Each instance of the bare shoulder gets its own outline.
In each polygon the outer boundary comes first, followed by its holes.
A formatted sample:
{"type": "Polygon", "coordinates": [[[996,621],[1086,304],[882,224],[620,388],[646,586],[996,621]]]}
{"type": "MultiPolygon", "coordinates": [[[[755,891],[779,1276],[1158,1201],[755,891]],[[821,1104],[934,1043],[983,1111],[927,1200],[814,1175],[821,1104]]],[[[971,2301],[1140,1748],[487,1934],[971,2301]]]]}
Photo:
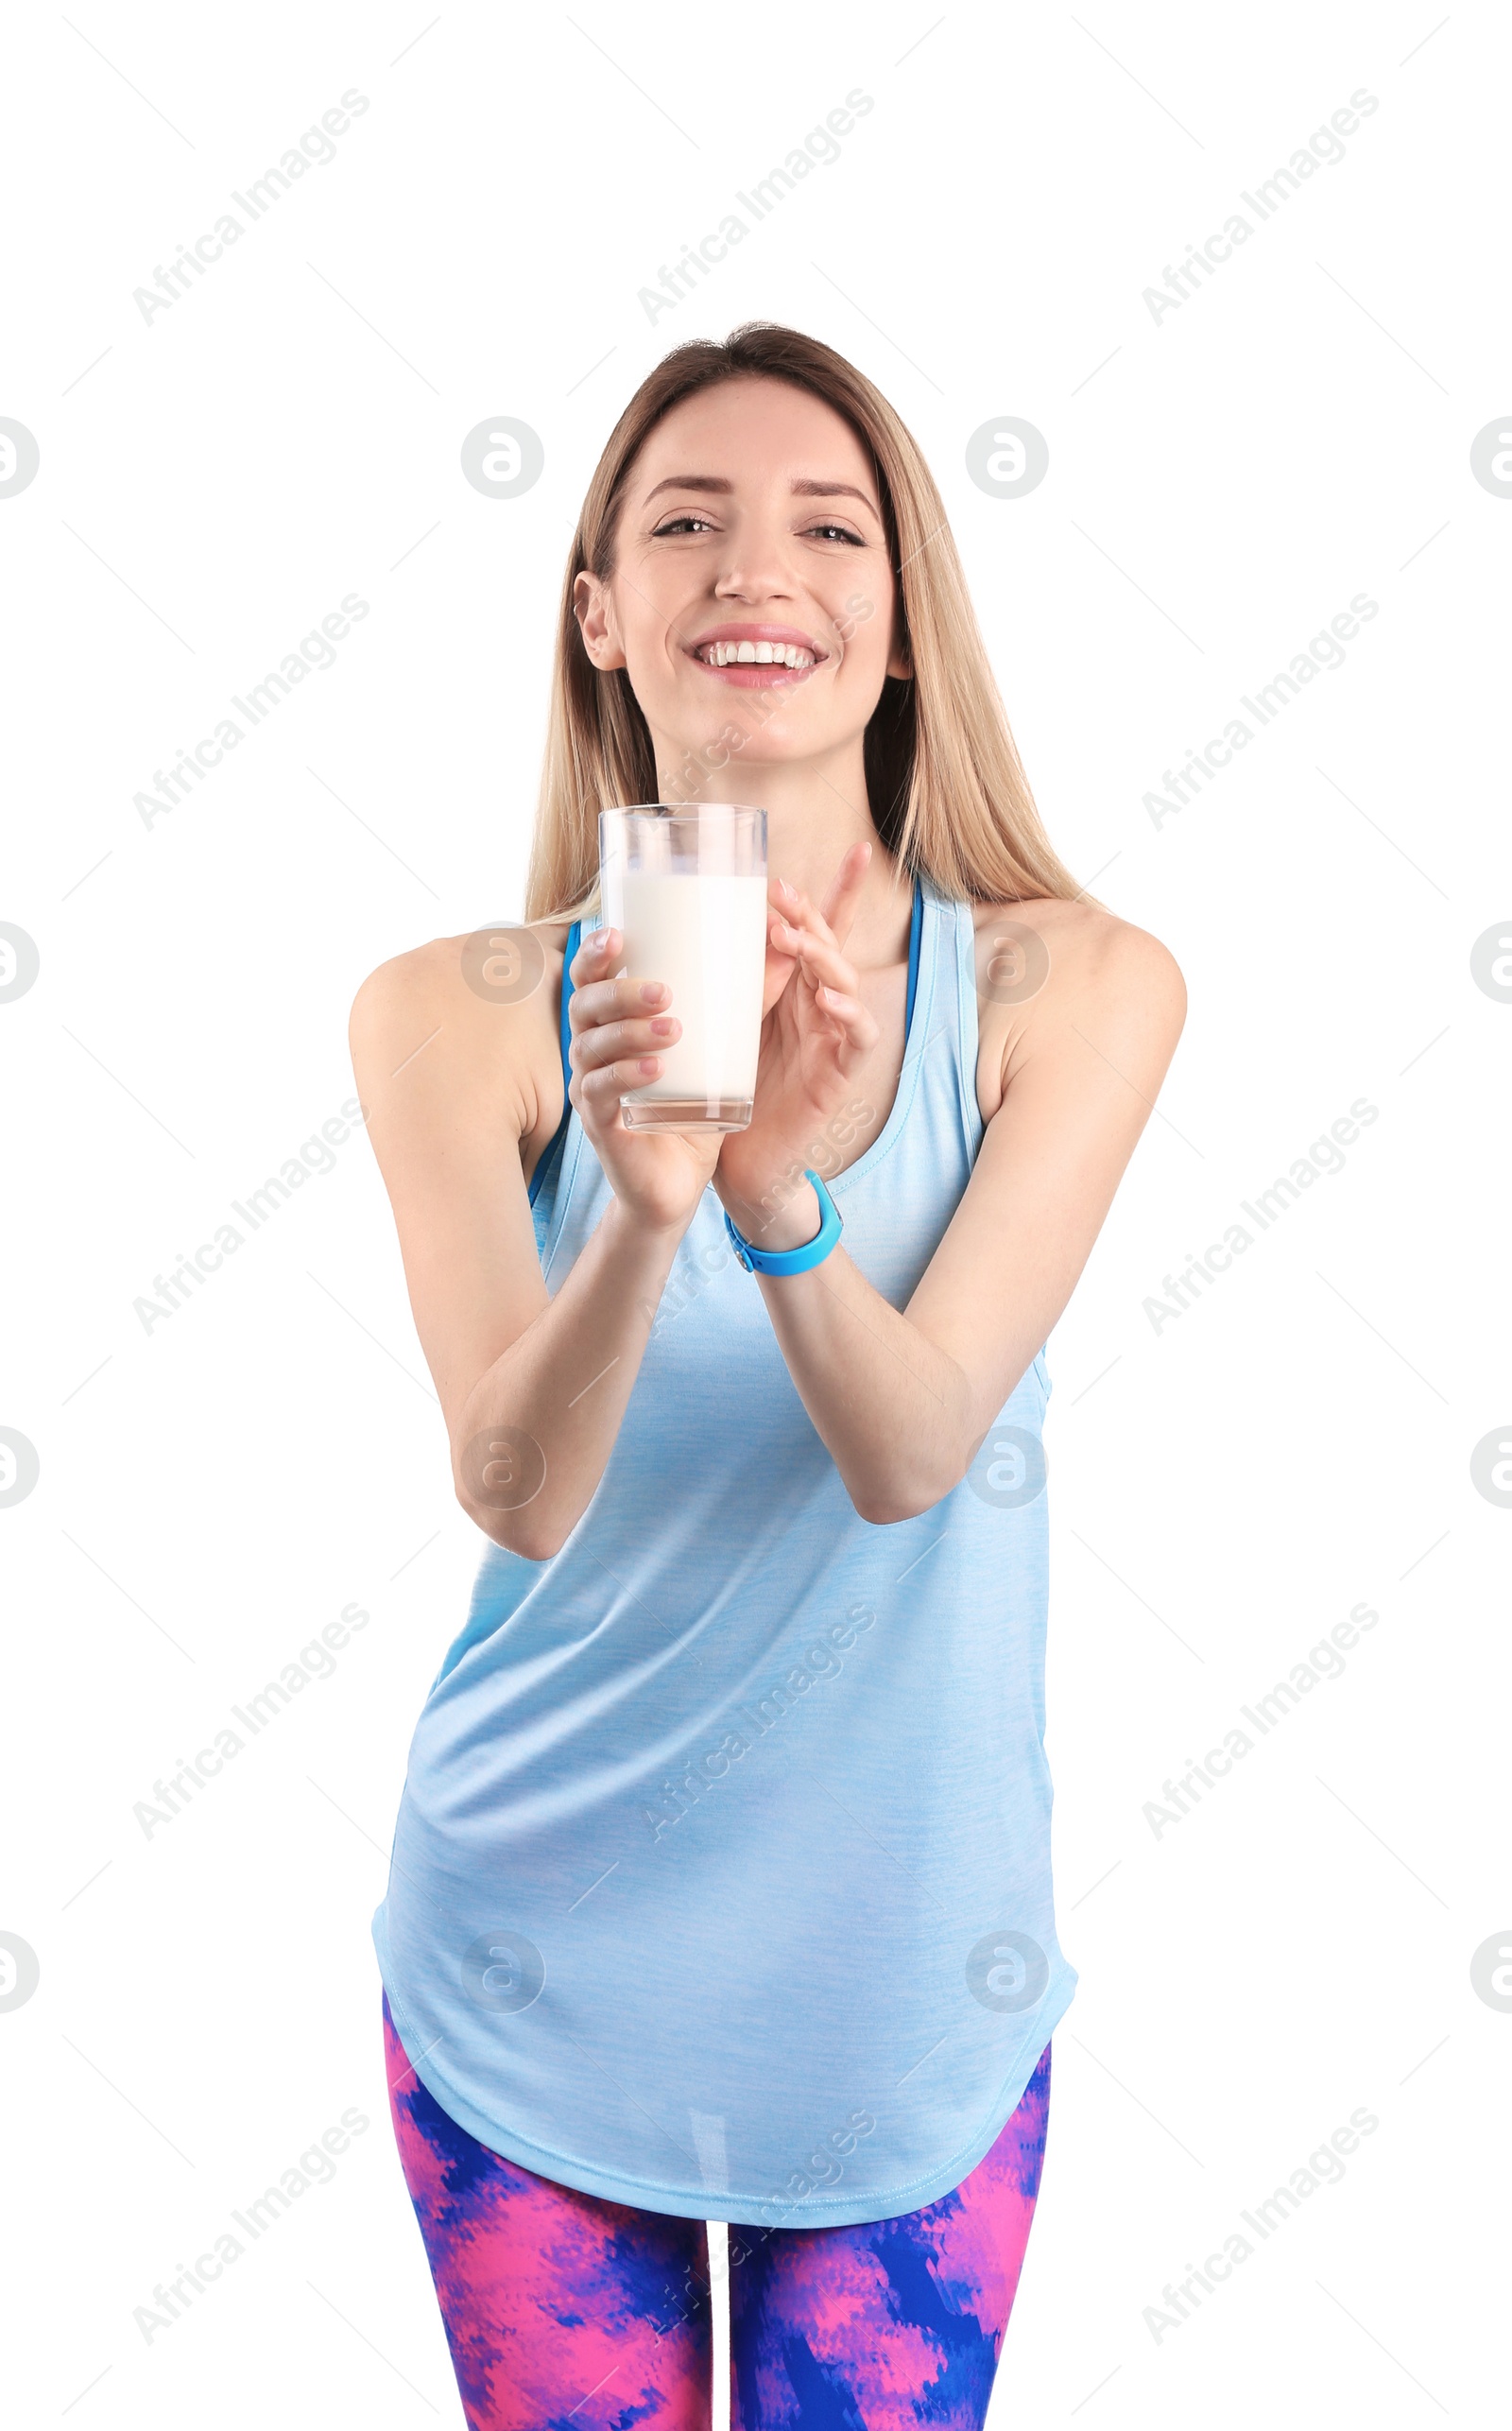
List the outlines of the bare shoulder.
{"type": "Polygon", "coordinates": [[[505,923],[463,935],[433,940],[382,963],[363,982],[352,1004],[349,1032],[353,1066],[380,1158],[385,1132],[469,1119],[504,1124],[522,1141],[533,1133],[545,1118],[553,1074],[561,1098],[556,1026],[568,923],[505,923]]]}
{"type": "MultiPolygon", "coordinates": [[[[979,967],[998,960],[1010,974],[1017,963],[1024,963],[1024,982],[1040,981],[1025,992],[1025,1002],[1054,980],[1057,995],[1096,996],[1108,992],[1139,995],[1152,1010],[1175,1018],[1177,1031],[1185,1011],[1185,988],[1179,967],[1167,947],[1150,933],[1097,905],[1079,901],[1041,898],[1004,904],[973,904],[979,967]]],[[[1000,992],[1014,992],[1011,975],[1000,992]]]]}
{"type": "Polygon", "coordinates": [[[1186,989],[1179,967],[1167,946],[1150,933],[1094,904],[1039,897],[1013,903],[972,905],[983,1048],[1000,1056],[1004,1087],[1029,1058],[1074,1030],[1094,1041],[1101,1051],[1137,1053],[1148,1075],[1158,1082],[1173,1054],[1186,1016],[1186,989]]]}

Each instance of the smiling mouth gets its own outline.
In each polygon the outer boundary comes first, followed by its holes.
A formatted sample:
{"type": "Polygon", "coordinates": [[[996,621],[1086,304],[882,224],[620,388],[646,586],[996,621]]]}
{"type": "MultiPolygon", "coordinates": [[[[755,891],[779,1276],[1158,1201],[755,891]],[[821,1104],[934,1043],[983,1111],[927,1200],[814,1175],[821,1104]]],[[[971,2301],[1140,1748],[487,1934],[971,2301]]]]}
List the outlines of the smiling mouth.
{"type": "Polygon", "coordinates": [[[827,661],[829,655],[795,627],[733,622],[688,647],[688,655],[725,685],[748,689],[771,688],[785,689],[804,680],[827,661]]]}
{"type": "Polygon", "coordinates": [[[773,666],[792,671],[808,671],[817,663],[814,653],[802,646],[765,640],[716,640],[698,646],[692,653],[699,664],[717,669],[737,666],[773,666]]]}

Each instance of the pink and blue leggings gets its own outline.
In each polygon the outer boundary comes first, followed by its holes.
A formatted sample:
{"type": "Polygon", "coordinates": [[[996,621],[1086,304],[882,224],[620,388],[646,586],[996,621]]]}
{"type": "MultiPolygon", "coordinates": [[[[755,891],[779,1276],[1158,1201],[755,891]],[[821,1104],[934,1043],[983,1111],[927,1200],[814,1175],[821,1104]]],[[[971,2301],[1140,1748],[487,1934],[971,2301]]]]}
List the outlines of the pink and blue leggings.
{"type": "MultiPolygon", "coordinates": [[[[600,2199],[537,2176],[489,2149],[453,2121],[413,2073],[384,1999],[383,2016],[391,2109],[402,2164],[429,2260],[470,2431],[710,2431],[712,2366],[711,2293],[704,2223],[600,2199]]],[[[987,2155],[954,2192],[908,2215],[856,2226],[773,2231],[730,2226],[730,2431],[981,2431],[1023,2256],[1041,2174],[1050,2077],[1048,2045],[1020,2105],[987,2155]]]]}

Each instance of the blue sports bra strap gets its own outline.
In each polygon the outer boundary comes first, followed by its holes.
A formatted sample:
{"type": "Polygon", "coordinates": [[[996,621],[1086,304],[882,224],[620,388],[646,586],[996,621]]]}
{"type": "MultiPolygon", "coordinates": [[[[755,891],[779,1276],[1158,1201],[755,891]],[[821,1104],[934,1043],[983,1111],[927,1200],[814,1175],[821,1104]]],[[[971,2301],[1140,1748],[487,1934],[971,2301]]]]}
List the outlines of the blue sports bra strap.
{"type": "Polygon", "coordinates": [[[923,903],[921,885],[916,876],[912,907],[905,1021],[905,1046],[912,1030],[912,1019],[917,987],[920,950],[923,903]]]}
{"type": "Polygon", "coordinates": [[[554,1160],[565,1138],[573,1110],[568,1094],[570,1072],[568,1054],[570,1040],[569,1007],[573,985],[570,975],[570,965],[578,949],[582,923],[576,922],[570,925],[563,956],[559,1029],[560,1049],[563,1078],[563,1108],[558,1126],[536,1164],[528,1189],[529,1204],[534,1208],[554,1160]]]}
{"type": "Polygon", "coordinates": [[[570,1042],[569,1004],[573,990],[570,966],[579,948],[582,923],[575,921],[570,926],[563,956],[559,1030],[564,1094],[570,1078],[569,1053],[570,1042]]]}

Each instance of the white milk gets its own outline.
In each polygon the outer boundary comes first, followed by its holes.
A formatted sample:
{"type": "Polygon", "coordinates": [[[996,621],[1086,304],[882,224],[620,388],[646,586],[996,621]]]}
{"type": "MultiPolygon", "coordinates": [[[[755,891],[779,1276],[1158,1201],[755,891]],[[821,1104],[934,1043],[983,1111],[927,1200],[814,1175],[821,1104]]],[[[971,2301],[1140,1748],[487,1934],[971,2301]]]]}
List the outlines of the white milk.
{"type": "Polygon", "coordinates": [[[768,909],[766,876],[627,871],[622,876],[626,971],[633,980],[659,979],[671,988],[671,1004],[650,1009],[652,1016],[668,1011],[681,1022],[681,1035],[667,1045],[653,1046],[663,1063],[658,1078],[627,1094],[633,1104],[674,1098],[751,1098],[754,1092],[760,1038],[768,909]]]}

